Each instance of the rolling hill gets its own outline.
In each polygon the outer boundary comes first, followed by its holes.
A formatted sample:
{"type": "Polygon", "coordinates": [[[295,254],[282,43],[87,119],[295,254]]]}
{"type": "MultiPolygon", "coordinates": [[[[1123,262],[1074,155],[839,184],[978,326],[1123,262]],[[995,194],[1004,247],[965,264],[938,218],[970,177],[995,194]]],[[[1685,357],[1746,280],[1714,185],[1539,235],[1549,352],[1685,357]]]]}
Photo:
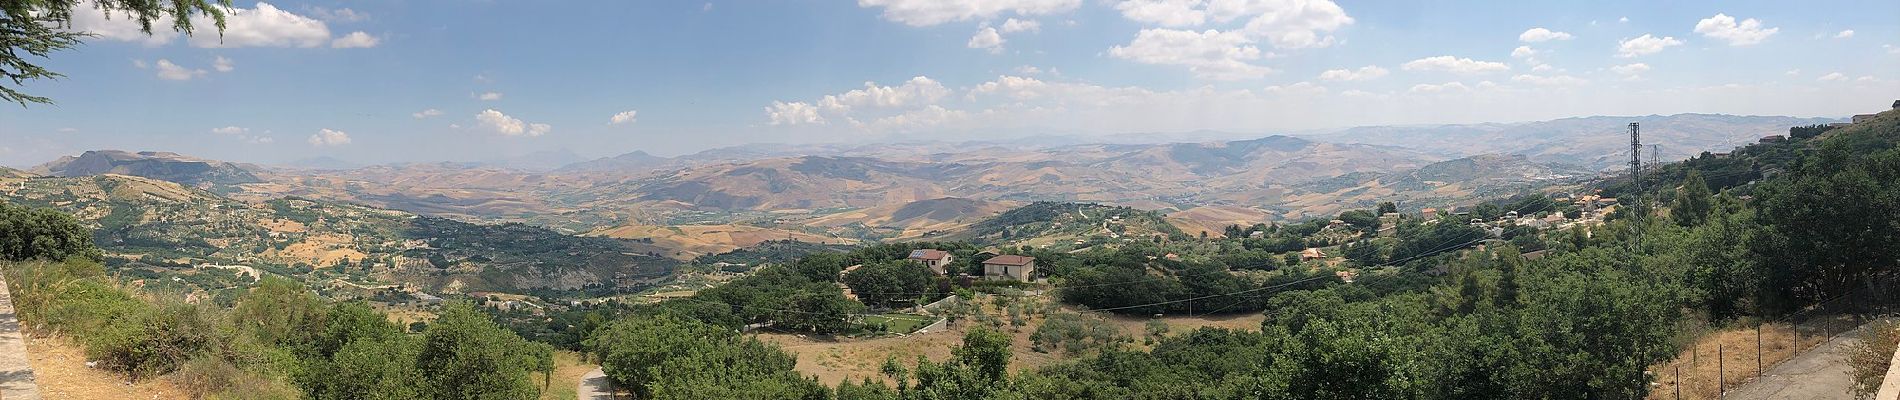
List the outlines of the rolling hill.
{"type": "Polygon", "coordinates": [[[1417,126],[1359,127],[1335,132],[1302,136],[1319,141],[1397,146],[1441,155],[1450,158],[1488,154],[1522,154],[1535,161],[1563,163],[1600,170],[1619,167],[1628,158],[1628,136],[1623,127],[1630,122],[1641,123],[1643,143],[1659,145],[1666,161],[1685,159],[1705,151],[1724,152],[1767,135],[1785,134],[1789,127],[1840,122],[1840,119],[1702,114],[1677,114],[1671,115],[1578,117],[1536,122],[1417,126]]]}
{"type": "Polygon", "coordinates": [[[233,185],[263,182],[254,172],[259,168],[254,166],[203,159],[167,152],[144,151],[135,153],[116,150],[94,150],[75,156],[68,156],[34,167],[32,173],[61,177],[89,176],[107,174],[131,175],[169,181],[187,185],[207,188],[216,185],[233,185]]]}

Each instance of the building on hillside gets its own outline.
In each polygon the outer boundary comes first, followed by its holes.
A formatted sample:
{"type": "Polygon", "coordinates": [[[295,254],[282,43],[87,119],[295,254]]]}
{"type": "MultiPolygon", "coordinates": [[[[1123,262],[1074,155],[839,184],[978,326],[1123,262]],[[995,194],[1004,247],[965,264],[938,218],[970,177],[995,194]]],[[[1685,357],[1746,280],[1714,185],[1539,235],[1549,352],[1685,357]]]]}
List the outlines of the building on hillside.
{"type": "Polygon", "coordinates": [[[1430,220],[1438,218],[1438,210],[1435,208],[1423,208],[1421,211],[1423,219],[1430,220]]]}
{"type": "Polygon", "coordinates": [[[988,259],[983,262],[984,278],[993,280],[1010,279],[1025,282],[1033,281],[1036,266],[1034,257],[1015,255],[1000,255],[988,259]]]}
{"type": "Polygon", "coordinates": [[[950,253],[935,249],[920,249],[911,251],[907,259],[917,261],[928,267],[934,272],[939,275],[945,275],[947,265],[951,263],[954,258],[950,253]]]}
{"type": "Polygon", "coordinates": [[[1300,253],[1301,261],[1317,259],[1324,259],[1326,256],[1322,250],[1318,248],[1307,248],[1300,253]]]}

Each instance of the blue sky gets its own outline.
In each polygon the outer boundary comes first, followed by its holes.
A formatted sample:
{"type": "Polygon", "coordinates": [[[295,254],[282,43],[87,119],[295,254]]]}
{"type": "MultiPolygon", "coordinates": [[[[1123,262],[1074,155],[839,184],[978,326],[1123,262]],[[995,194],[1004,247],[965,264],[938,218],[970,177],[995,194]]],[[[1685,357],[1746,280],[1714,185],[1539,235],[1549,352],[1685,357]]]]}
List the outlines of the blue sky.
{"type": "Polygon", "coordinates": [[[1084,135],[1220,130],[1252,135],[1363,125],[1531,121],[1572,116],[1662,114],[1689,112],[1836,117],[1879,110],[1900,94],[1900,2],[1367,2],[1311,0],[907,0],[813,1],[363,2],[343,1],[257,3],[239,0],[232,25],[220,42],[216,33],[139,35],[122,19],[82,13],[73,28],[100,34],[79,48],[58,53],[43,63],[68,77],[27,83],[25,91],[54,98],[58,104],[0,108],[0,165],[27,166],[89,149],[165,150],[229,160],[273,163],[325,155],[356,162],[481,160],[565,148],[592,158],[639,150],[668,155],[742,143],[997,139],[1053,134],[1084,135]]]}

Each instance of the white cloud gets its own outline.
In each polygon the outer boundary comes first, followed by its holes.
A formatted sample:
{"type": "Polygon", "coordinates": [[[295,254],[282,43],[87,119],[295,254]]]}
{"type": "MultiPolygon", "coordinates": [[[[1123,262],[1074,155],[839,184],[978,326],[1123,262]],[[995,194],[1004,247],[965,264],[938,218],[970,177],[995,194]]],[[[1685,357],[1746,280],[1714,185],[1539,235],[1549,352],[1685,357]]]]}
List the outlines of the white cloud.
{"type": "Polygon", "coordinates": [[[1032,32],[1039,32],[1041,26],[1039,22],[1034,20],[1020,20],[1013,18],[1008,18],[1001,26],[1001,33],[1032,32]]]}
{"type": "Polygon", "coordinates": [[[486,109],[475,116],[478,125],[485,127],[505,136],[527,136],[531,137],[540,136],[547,133],[551,130],[551,126],[546,124],[530,123],[507,115],[495,109],[486,109]]]}
{"type": "Polygon", "coordinates": [[[1299,82],[1289,85],[1269,86],[1263,89],[1264,92],[1271,94],[1302,96],[1312,96],[1324,94],[1328,92],[1328,88],[1309,82],[1299,82]]]}
{"type": "Polygon", "coordinates": [[[1838,39],[1843,39],[1852,38],[1856,32],[1850,29],[1848,30],[1843,30],[1837,33],[1834,37],[1838,39]]]}
{"type": "Polygon", "coordinates": [[[249,129],[235,126],[227,126],[225,127],[215,128],[210,130],[211,133],[223,135],[239,135],[247,133],[249,129]]]}
{"type": "Polygon", "coordinates": [[[994,54],[999,53],[1003,50],[1001,46],[1005,41],[994,27],[984,27],[970,38],[966,45],[968,48],[979,49],[983,49],[994,54]]]}
{"type": "Polygon", "coordinates": [[[499,92],[485,92],[472,96],[477,99],[485,101],[492,101],[499,100],[503,98],[503,94],[499,92]]]}
{"type": "Polygon", "coordinates": [[[772,105],[765,108],[771,125],[825,124],[826,120],[819,115],[817,107],[805,102],[786,102],[774,101],[772,105]]]}
{"type": "MultiPolygon", "coordinates": [[[[202,15],[194,15],[191,19],[194,31],[185,39],[190,45],[203,48],[281,47],[313,48],[328,45],[338,47],[366,47],[374,44],[374,38],[353,33],[333,40],[330,29],[324,21],[283,10],[269,3],[259,2],[252,8],[227,7],[225,28],[220,32],[215,27],[215,21],[202,15]]],[[[73,10],[71,31],[89,32],[104,40],[138,42],[148,46],[157,46],[169,43],[184,35],[171,29],[172,19],[166,16],[152,21],[153,31],[148,35],[142,31],[136,19],[122,12],[107,13],[91,1],[81,1],[73,10]]],[[[318,8],[311,14],[332,21],[357,21],[367,17],[363,14],[347,9],[329,10],[318,8]]]]}
{"type": "Polygon", "coordinates": [[[1197,26],[1203,24],[1207,18],[1207,12],[1201,8],[1205,4],[1205,0],[1127,0],[1116,4],[1115,8],[1122,12],[1123,16],[1134,21],[1165,26],[1176,27],[1197,26]]]}
{"type": "Polygon", "coordinates": [[[636,122],[637,110],[629,110],[623,112],[617,113],[610,117],[609,125],[628,124],[636,122]]]}
{"type": "Polygon", "coordinates": [[[1499,62],[1477,61],[1467,58],[1460,58],[1447,55],[1419,59],[1408,62],[1402,65],[1402,69],[1417,71],[1443,71],[1466,74],[1484,73],[1506,71],[1510,69],[1508,65],[1499,62]]]}
{"type": "Polygon", "coordinates": [[[1201,32],[1167,29],[1143,29],[1127,46],[1116,46],[1109,49],[1108,55],[1145,64],[1185,66],[1197,76],[1205,79],[1230,80],[1259,78],[1271,72],[1270,68],[1252,64],[1247,61],[1262,58],[1262,51],[1248,44],[1254,42],[1239,32],[1211,30],[1201,32]]]}
{"type": "Polygon", "coordinates": [[[143,60],[136,59],[131,60],[133,67],[141,69],[149,68],[149,64],[143,60]]]}
{"type": "Polygon", "coordinates": [[[1529,43],[1550,41],[1553,40],[1569,40],[1574,37],[1570,33],[1555,31],[1540,27],[1536,27],[1523,32],[1518,37],[1520,41],[1529,43]]]}
{"type": "Polygon", "coordinates": [[[1512,51],[1511,56],[1514,58],[1529,58],[1536,55],[1537,51],[1528,46],[1518,46],[1512,51]]]}
{"type": "Polygon", "coordinates": [[[436,109],[430,108],[414,113],[412,113],[412,117],[418,119],[423,119],[430,118],[438,116],[443,115],[442,111],[436,109]]]}
{"type": "Polygon", "coordinates": [[[1355,70],[1349,69],[1340,69],[1328,70],[1321,73],[1318,78],[1322,80],[1333,81],[1351,81],[1370,80],[1385,76],[1389,71],[1383,68],[1376,66],[1365,66],[1355,70]]]}
{"type": "Polygon", "coordinates": [[[338,146],[351,143],[352,140],[348,134],[344,132],[325,128],[310,136],[307,140],[310,145],[319,147],[326,146],[338,146]]]}
{"type": "Polygon", "coordinates": [[[1629,64],[1614,66],[1610,68],[1611,71],[1622,75],[1636,75],[1647,71],[1651,69],[1646,63],[1632,63],[1629,64]]]}
{"type": "Polygon", "coordinates": [[[1538,64],[1533,66],[1531,70],[1533,72],[1542,72],[1549,71],[1555,68],[1548,64],[1538,64]]]}
{"type": "Polygon", "coordinates": [[[331,48],[371,48],[376,46],[380,43],[380,39],[361,31],[357,31],[337,38],[331,42],[331,48]]]}
{"type": "MultiPolygon", "coordinates": [[[[248,144],[268,144],[274,142],[274,138],[263,136],[257,136],[251,135],[249,129],[235,126],[227,126],[209,130],[211,133],[229,137],[248,144]]],[[[347,143],[347,137],[344,138],[344,143],[347,143]]],[[[269,131],[264,132],[269,134],[269,131]]]]}
{"type": "Polygon", "coordinates": [[[1759,20],[1751,18],[1743,20],[1738,23],[1733,17],[1719,13],[1714,16],[1699,21],[1695,26],[1694,31],[1707,37],[1723,40],[1732,46],[1744,46],[1756,44],[1777,32],[1779,28],[1764,28],[1759,20]]]}
{"type": "Polygon", "coordinates": [[[1418,84],[1411,87],[1408,92],[1416,94],[1426,94],[1455,92],[1466,92],[1470,91],[1470,87],[1458,82],[1448,82],[1443,84],[1418,84]]]}
{"type": "Polygon", "coordinates": [[[1115,7],[1127,18],[1134,21],[1170,27],[1183,27],[1198,26],[1209,22],[1224,23],[1241,18],[1249,18],[1239,31],[1251,38],[1261,39],[1277,48],[1290,49],[1327,47],[1335,43],[1337,39],[1327,34],[1355,22],[1341,7],[1329,0],[1133,0],[1117,3],[1115,7]]]}
{"type": "Polygon", "coordinates": [[[1873,76],[1861,76],[1856,79],[1857,82],[1869,83],[1870,82],[1876,82],[1881,81],[1873,76]]]}
{"type": "Polygon", "coordinates": [[[1845,75],[1839,72],[1834,72],[1822,76],[1817,79],[1819,81],[1827,82],[1844,81],[1848,79],[1845,75]]]}
{"type": "Polygon", "coordinates": [[[883,7],[882,17],[887,20],[899,22],[912,26],[932,26],[948,22],[990,18],[1007,13],[1026,16],[1053,14],[1071,11],[1080,6],[1082,0],[858,0],[859,7],[883,7]]]}
{"type": "Polygon", "coordinates": [[[1621,41],[1618,46],[1618,57],[1627,58],[1657,53],[1662,51],[1668,47],[1683,45],[1682,41],[1672,37],[1666,37],[1658,38],[1650,34],[1646,34],[1642,36],[1621,41]]]}
{"type": "Polygon", "coordinates": [[[1617,20],[1620,22],[1625,23],[1629,22],[1629,18],[1627,17],[1621,17],[1617,20]]]}
{"type": "Polygon", "coordinates": [[[191,69],[180,66],[165,59],[158,59],[154,65],[156,70],[156,74],[160,79],[181,81],[188,80],[206,75],[206,71],[201,69],[191,69]]]}
{"type": "Polygon", "coordinates": [[[880,86],[873,82],[865,82],[865,88],[822,97],[817,103],[825,112],[838,113],[848,112],[855,108],[902,108],[934,103],[948,95],[951,91],[936,80],[923,76],[917,76],[898,86],[880,86]]]}
{"type": "Polygon", "coordinates": [[[1572,86],[1587,83],[1587,81],[1573,76],[1565,75],[1544,76],[1524,74],[1513,76],[1512,81],[1517,82],[1543,86],[1572,86]]]}
{"type": "MultiPolygon", "coordinates": [[[[318,47],[330,42],[330,31],[324,22],[285,11],[268,3],[258,2],[253,9],[233,8],[227,13],[225,29],[221,36],[214,31],[198,32],[188,39],[191,44],[198,47],[226,48],[249,47],[318,47]]],[[[202,17],[194,17],[193,25],[207,30],[214,25],[211,21],[202,17]]]]}
{"type": "Polygon", "coordinates": [[[217,72],[229,72],[234,70],[234,62],[226,57],[218,56],[214,58],[213,67],[217,72]]]}
{"type": "Polygon", "coordinates": [[[1884,49],[1886,49],[1889,54],[1900,55],[1900,47],[1897,47],[1890,44],[1886,44],[1881,47],[1884,49]]]}
{"type": "Polygon", "coordinates": [[[315,7],[310,9],[312,15],[321,20],[332,22],[360,22],[368,19],[370,15],[348,8],[330,9],[319,7],[315,7]]]}
{"type": "Polygon", "coordinates": [[[1014,68],[1014,72],[1024,75],[1036,75],[1040,74],[1044,71],[1037,67],[1028,65],[1025,65],[1014,68]]]}
{"type": "Polygon", "coordinates": [[[1785,72],[1785,74],[1789,76],[1797,76],[1801,74],[1801,70],[1799,69],[1792,69],[1785,72]]]}

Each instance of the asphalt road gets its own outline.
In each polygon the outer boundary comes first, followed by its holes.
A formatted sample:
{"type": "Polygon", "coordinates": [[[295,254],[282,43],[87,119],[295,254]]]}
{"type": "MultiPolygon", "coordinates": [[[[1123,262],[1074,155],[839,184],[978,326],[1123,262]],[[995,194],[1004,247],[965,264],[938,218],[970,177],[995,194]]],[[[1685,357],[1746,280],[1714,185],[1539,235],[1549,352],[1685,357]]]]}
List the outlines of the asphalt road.
{"type": "Polygon", "coordinates": [[[597,368],[581,376],[577,389],[577,399],[582,400],[613,400],[613,388],[611,383],[605,375],[603,369],[597,368]]]}
{"type": "Polygon", "coordinates": [[[1728,392],[1725,398],[1749,400],[1792,399],[1809,400],[1854,399],[1848,390],[1853,384],[1850,374],[1852,369],[1847,360],[1850,348],[1859,343],[1860,333],[1858,329],[1838,336],[1819,346],[1771,368],[1765,376],[1728,392]]]}

